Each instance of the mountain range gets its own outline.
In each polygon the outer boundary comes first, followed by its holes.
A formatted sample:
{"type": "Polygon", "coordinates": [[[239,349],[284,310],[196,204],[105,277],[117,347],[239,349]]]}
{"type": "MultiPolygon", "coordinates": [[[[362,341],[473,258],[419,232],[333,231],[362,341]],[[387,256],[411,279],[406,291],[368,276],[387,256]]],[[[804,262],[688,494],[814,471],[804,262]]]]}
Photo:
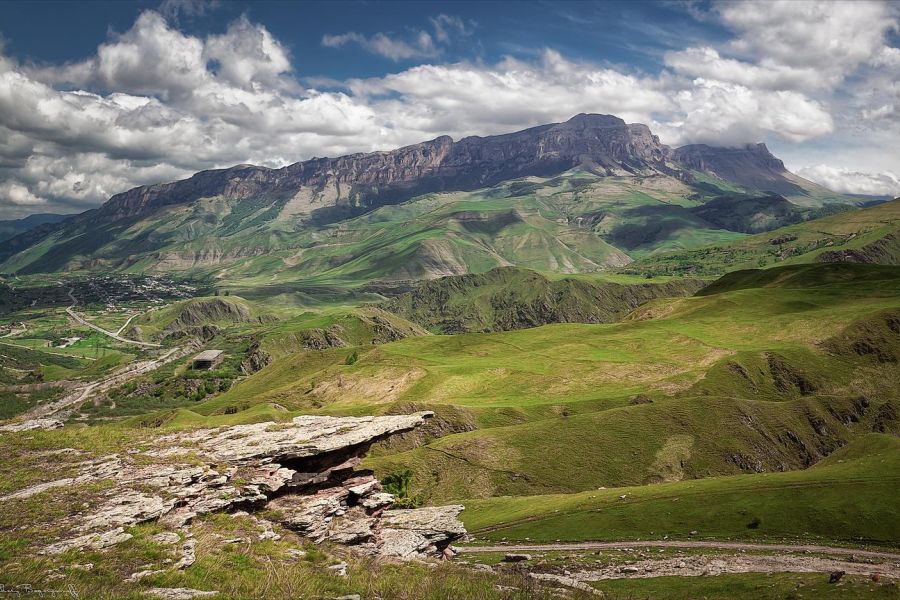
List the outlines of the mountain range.
{"type": "Polygon", "coordinates": [[[46,223],[9,239],[0,253],[0,272],[26,274],[104,269],[137,272],[175,272],[218,279],[226,284],[255,286],[293,284],[341,286],[423,279],[514,265],[550,272],[584,272],[620,267],[649,254],[735,240],[744,236],[861,205],[862,199],[837,194],[792,173],[760,143],[733,148],[692,145],[674,149],[660,142],[645,124],[629,124],[612,115],[580,114],[565,122],[540,126],[509,134],[453,140],[447,136],[391,151],[306,160],[277,169],[248,165],[200,172],[185,180],[139,187],[114,196],[100,207],[55,223],[46,223]]]}

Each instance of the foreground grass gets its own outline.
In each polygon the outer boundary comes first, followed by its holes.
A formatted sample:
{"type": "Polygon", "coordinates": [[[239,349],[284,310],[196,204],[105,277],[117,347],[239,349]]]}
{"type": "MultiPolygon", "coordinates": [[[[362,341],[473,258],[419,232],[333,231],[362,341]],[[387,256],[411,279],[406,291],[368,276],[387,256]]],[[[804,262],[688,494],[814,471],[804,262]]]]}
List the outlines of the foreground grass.
{"type": "MultiPolygon", "coordinates": [[[[43,590],[66,590],[70,586],[83,598],[110,600],[145,598],[150,587],[182,587],[221,592],[215,597],[230,600],[255,598],[276,599],[321,599],[359,593],[363,598],[387,598],[403,600],[505,600],[550,599],[549,586],[543,586],[519,573],[487,574],[448,563],[392,563],[354,557],[339,548],[317,547],[280,528],[280,540],[258,540],[259,528],[246,517],[234,518],[227,515],[211,515],[194,524],[190,530],[196,541],[197,561],[185,570],[171,570],[171,560],[179,558],[178,546],[160,545],[151,538],[162,529],[153,523],[129,529],[135,537],[107,552],[73,551],[51,558],[22,553],[23,547],[8,547],[0,556],[0,584],[9,589],[28,584],[43,590]],[[164,570],[135,582],[127,581],[128,576],[139,570],[164,570]],[[347,576],[343,577],[327,568],[343,561],[347,563],[347,576]],[[292,556],[290,550],[301,551],[302,557],[292,556]]],[[[580,599],[589,595],[577,592],[569,597],[580,599]]]]}

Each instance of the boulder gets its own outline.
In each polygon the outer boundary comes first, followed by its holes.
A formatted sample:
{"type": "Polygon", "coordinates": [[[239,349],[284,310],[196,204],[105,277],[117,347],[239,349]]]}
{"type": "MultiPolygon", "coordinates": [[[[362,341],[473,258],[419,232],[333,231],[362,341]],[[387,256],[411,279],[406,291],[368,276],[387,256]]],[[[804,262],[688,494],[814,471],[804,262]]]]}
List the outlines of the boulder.
{"type": "Polygon", "coordinates": [[[509,553],[504,556],[504,562],[518,562],[529,561],[533,558],[528,554],[523,554],[509,553]]]}

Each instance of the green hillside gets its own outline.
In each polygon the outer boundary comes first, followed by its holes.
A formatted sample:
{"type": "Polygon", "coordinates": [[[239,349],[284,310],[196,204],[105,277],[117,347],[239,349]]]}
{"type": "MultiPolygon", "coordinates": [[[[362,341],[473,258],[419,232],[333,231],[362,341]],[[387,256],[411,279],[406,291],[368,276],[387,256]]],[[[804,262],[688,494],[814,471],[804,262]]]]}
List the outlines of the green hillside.
{"type": "Polygon", "coordinates": [[[388,283],[487,271],[496,267],[512,265],[548,273],[582,273],[622,267],[633,259],[663,251],[683,250],[742,239],[748,232],[815,217],[821,209],[803,209],[782,199],[756,198],[745,190],[731,189],[726,182],[688,184],[669,176],[602,177],[580,167],[553,177],[526,177],[476,191],[427,194],[332,224],[315,223],[293,200],[262,197],[238,201],[220,196],[167,206],[144,215],[64,227],[0,265],[0,271],[22,275],[61,271],[86,273],[104,268],[132,273],[167,272],[195,278],[210,278],[241,293],[277,293],[286,285],[318,297],[338,294],[375,282],[388,283]]]}
{"type": "Polygon", "coordinates": [[[696,279],[679,279],[657,282],[636,279],[631,282],[612,281],[601,275],[564,276],[548,277],[533,271],[512,267],[495,268],[487,273],[446,277],[421,283],[415,290],[388,301],[383,305],[385,309],[403,316],[437,333],[485,332],[527,328],[552,323],[598,323],[613,322],[625,313],[650,300],[660,297],[673,297],[691,295],[707,283],[696,279]]]}
{"type": "Polygon", "coordinates": [[[562,492],[741,473],[805,468],[865,432],[898,430],[897,360],[900,355],[900,271],[895,267],[842,264],[786,267],[726,278],[701,297],[655,300],[637,309],[622,322],[607,325],[561,324],[500,333],[413,337],[381,345],[287,354],[224,394],[192,408],[201,415],[223,414],[273,403],[292,411],[340,414],[367,414],[423,407],[437,409],[439,419],[433,437],[384,449],[368,463],[382,475],[412,468],[414,492],[425,500],[440,502],[464,498],[562,492]]]}
{"type": "Polygon", "coordinates": [[[819,262],[853,262],[883,264],[900,264],[900,198],[868,208],[845,212],[755,235],[725,244],[716,244],[679,252],[663,252],[644,257],[627,267],[624,271],[633,274],[718,276],[733,270],[788,264],[819,262]]]}
{"type": "Polygon", "coordinates": [[[645,486],[595,490],[567,495],[493,498],[467,501],[463,518],[468,528],[479,541],[543,542],[654,539],[683,539],[694,538],[762,540],[823,539],[857,543],[862,541],[894,546],[900,543],[900,525],[893,500],[900,478],[900,440],[890,435],[871,434],[860,437],[809,469],[793,472],[741,475],[645,486]]]}

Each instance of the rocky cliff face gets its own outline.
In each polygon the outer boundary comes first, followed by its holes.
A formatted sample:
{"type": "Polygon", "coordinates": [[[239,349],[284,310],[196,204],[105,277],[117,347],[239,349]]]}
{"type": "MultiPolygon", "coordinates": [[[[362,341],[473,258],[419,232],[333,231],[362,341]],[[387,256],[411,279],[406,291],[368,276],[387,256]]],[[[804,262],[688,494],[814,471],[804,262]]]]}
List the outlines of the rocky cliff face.
{"type": "Polygon", "coordinates": [[[580,114],[564,123],[545,125],[510,134],[485,137],[469,137],[456,142],[446,136],[392,151],[313,159],[277,169],[240,165],[229,169],[204,171],[185,180],[136,188],[112,197],[99,211],[99,219],[111,220],[143,213],[166,205],[188,202],[202,197],[221,196],[240,198],[267,195],[277,198],[305,198],[310,212],[337,207],[342,213],[370,206],[401,201],[415,195],[434,191],[475,189],[511,178],[534,174],[553,174],[586,162],[604,174],[647,174],[671,171],[665,164],[671,153],[645,125],[629,124],[614,116],[580,114]]]}
{"type": "Polygon", "coordinates": [[[794,177],[786,169],[783,162],[772,154],[764,143],[759,143],[730,148],[709,146],[704,144],[687,145],[673,151],[673,159],[683,168],[705,173],[748,188],[772,192],[784,195],[802,194],[804,190],[788,177],[794,177]]]}

